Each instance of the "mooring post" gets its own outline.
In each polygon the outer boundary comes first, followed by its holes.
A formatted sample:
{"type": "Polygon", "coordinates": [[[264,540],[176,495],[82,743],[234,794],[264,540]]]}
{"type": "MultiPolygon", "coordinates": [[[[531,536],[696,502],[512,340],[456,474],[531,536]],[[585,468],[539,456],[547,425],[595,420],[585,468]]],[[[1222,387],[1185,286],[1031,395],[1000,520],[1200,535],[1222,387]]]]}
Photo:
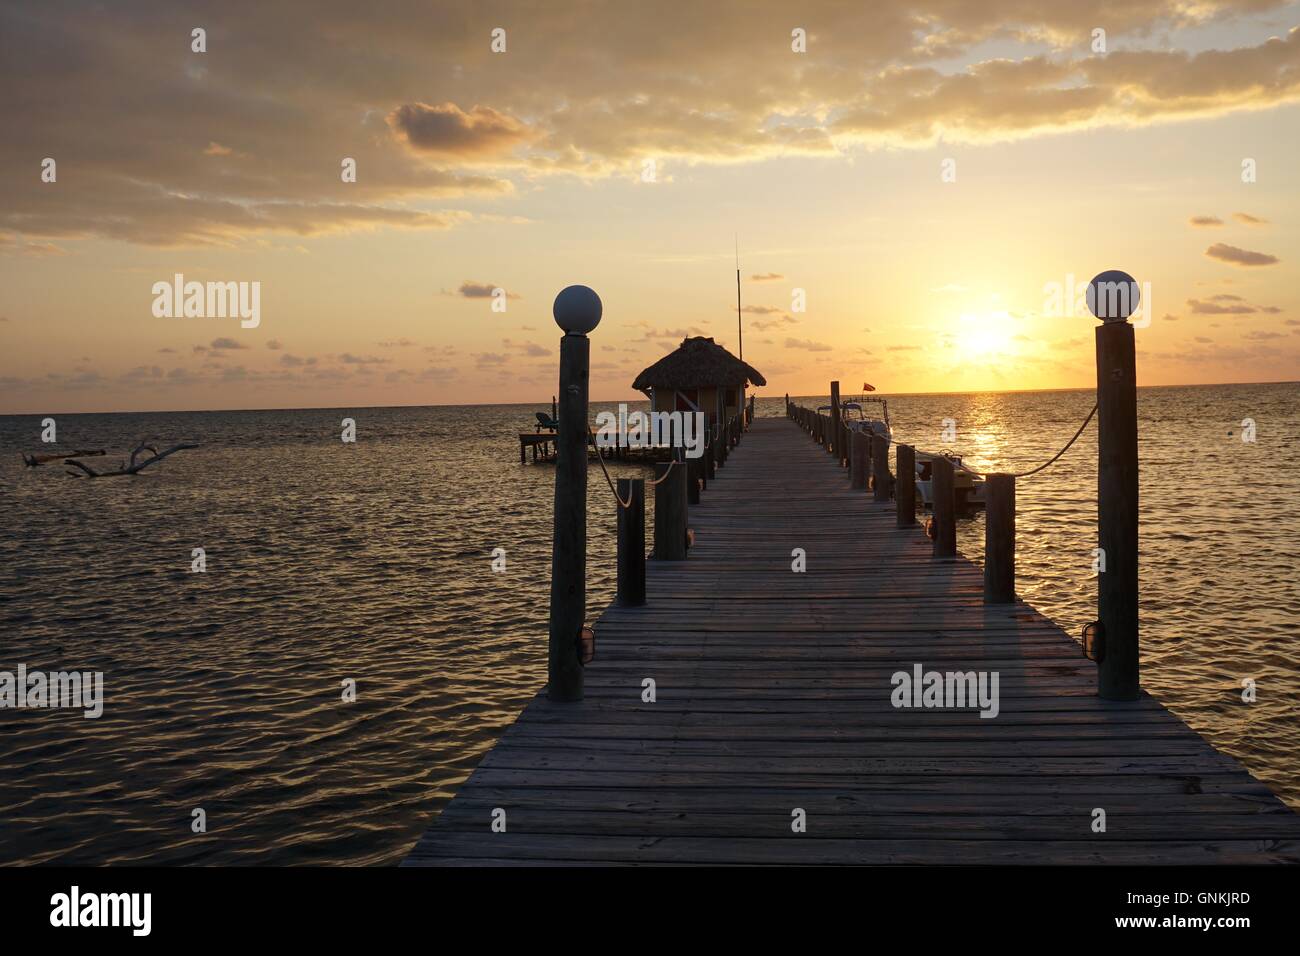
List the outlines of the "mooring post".
{"type": "Polygon", "coordinates": [[[585,583],[589,360],[590,344],[587,334],[597,326],[603,313],[600,298],[588,287],[577,285],[564,288],[554,300],[553,313],[557,325],[565,332],[560,342],[560,357],[553,538],[548,651],[548,698],[557,701],[580,701],[583,696],[583,676],[579,644],[585,620],[585,583]]]}
{"type": "Polygon", "coordinates": [[[716,474],[716,447],[718,440],[714,433],[715,421],[713,415],[706,414],[705,419],[706,435],[708,439],[703,456],[706,483],[715,479],[716,474]]]}
{"type": "Polygon", "coordinates": [[[889,442],[881,436],[874,436],[872,447],[872,477],[873,501],[888,501],[891,496],[891,482],[892,477],[889,472],[888,461],[889,442]]]}
{"type": "Polygon", "coordinates": [[[896,463],[897,481],[896,498],[898,527],[906,527],[916,525],[915,510],[915,453],[912,445],[896,445],[896,463]]]}
{"type": "Polygon", "coordinates": [[[638,606],[646,604],[645,498],[645,481],[639,478],[618,478],[617,483],[618,496],[621,500],[630,502],[627,509],[617,505],[617,603],[622,606],[638,606]]]}
{"type": "Polygon", "coordinates": [[[1134,700],[1140,696],[1138,578],[1139,492],[1135,333],[1127,318],[1138,305],[1138,286],[1131,276],[1121,272],[1107,272],[1095,277],[1089,287],[1089,306],[1104,323],[1095,329],[1096,347],[1098,426],[1098,616],[1104,637],[1104,652],[1099,663],[1098,695],[1109,700],[1134,700]],[[1099,288],[1126,286],[1119,302],[1097,293],[1099,288]]]}
{"type": "Polygon", "coordinates": [[[868,441],[867,436],[860,432],[854,431],[851,440],[851,455],[850,484],[852,489],[865,489],[867,485],[867,449],[868,441]]]}
{"type": "Polygon", "coordinates": [[[715,390],[718,428],[716,446],[716,463],[718,467],[724,467],[727,455],[727,442],[725,434],[726,419],[725,414],[725,398],[723,390],[720,386],[715,390]]]}
{"type": "Polygon", "coordinates": [[[838,458],[842,458],[840,424],[841,420],[840,399],[840,389],[838,381],[831,381],[830,386],[830,427],[829,434],[830,440],[827,445],[827,450],[832,452],[838,458]]]}
{"type": "Polygon", "coordinates": [[[700,458],[687,458],[684,463],[687,471],[687,505],[698,505],[700,501],[700,458]]]}
{"type": "Polygon", "coordinates": [[[985,481],[986,520],[985,531],[984,600],[986,604],[1015,602],[1015,478],[1009,474],[990,474],[985,481]]]}
{"type": "Polygon", "coordinates": [[[934,537],[933,542],[933,557],[951,557],[956,555],[955,499],[954,468],[952,461],[941,455],[936,455],[931,461],[933,506],[932,511],[934,537]]]}
{"type": "Polygon", "coordinates": [[[660,462],[655,464],[655,504],[654,527],[654,558],[658,560],[685,560],[686,556],[687,504],[686,495],[686,469],[681,462],[660,462]]]}

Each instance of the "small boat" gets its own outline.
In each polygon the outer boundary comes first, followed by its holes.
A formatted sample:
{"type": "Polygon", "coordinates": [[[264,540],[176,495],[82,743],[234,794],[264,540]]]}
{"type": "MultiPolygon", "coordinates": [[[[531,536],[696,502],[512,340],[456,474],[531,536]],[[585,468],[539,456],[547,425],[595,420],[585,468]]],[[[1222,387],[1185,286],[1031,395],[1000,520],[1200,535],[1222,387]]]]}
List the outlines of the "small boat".
{"type": "MultiPolygon", "coordinates": [[[[887,402],[884,398],[876,397],[862,396],[849,398],[841,402],[840,407],[845,425],[851,430],[864,432],[873,436],[885,438],[887,446],[892,440],[892,433],[889,421],[887,402]],[[882,418],[876,419],[867,417],[863,407],[867,403],[880,405],[882,418]]],[[[818,411],[830,411],[832,406],[821,406],[818,411]]]]}
{"type": "Polygon", "coordinates": [[[983,478],[963,466],[961,457],[950,452],[935,453],[925,452],[917,449],[915,453],[916,483],[917,495],[924,507],[929,508],[933,507],[932,478],[933,460],[939,457],[947,458],[954,465],[954,491],[958,511],[985,507],[985,483],[983,478]]]}

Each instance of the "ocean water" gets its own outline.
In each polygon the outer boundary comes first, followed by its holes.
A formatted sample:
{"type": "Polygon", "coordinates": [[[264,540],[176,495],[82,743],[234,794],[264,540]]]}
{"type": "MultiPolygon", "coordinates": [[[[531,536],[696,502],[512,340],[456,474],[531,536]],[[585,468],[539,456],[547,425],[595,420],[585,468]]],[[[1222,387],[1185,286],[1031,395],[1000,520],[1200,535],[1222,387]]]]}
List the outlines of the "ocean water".
{"type": "MultiPolygon", "coordinates": [[[[538,405],[56,416],[61,447],[131,447],[141,438],[202,443],[133,478],[73,481],[59,464],[25,469],[17,452],[39,450],[39,416],[0,417],[0,669],[103,671],[103,716],[86,720],[79,710],[0,710],[0,863],[396,863],[544,679],[553,468],[519,464],[516,432],[529,430],[538,405]],[[339,440],[343,417],[357,420],[357,443],[339,440]],[[190,573],[193,548],[205,550],[207,573],[190,573]],[[496,548],[505,548],[505,571],[491,570],[496,548]],[[207,832],[194,832],[199,809],[207,832]]],[[[1144,685],[1195,728],[1300,808],[1300,518],[1300,385],[1145,388],[1140,393],[1142,486],[1142,660],[1144,685]],[[1242,419],[1256,421],[1256,442],[1240,440],[1242,419]],[[1256,682],[1256,703],[1240,699],[1246,679],[1256,682]]],[[[1095,617],[1095,424],[1058,464],[1017,486],[1019,590],[1024,598],[1073,633],[1095,617]]],[[[895,435],[924,449],[952,448],[975,467],[1018,470],[1049,458],[1074,431],[1094,401],[1089,392],[889,396],[895,435]],[[944,418],[956,420],[956,441],[939,436],[944,418]]],[[[589,491],[588,602],[592,619],[613,596],[614,516],[611,494],[593,462],[589,491]]],[[[977,514],[959,526],[959,547],[977,560],[983,547],[977,514]]],[[[783,414],[777,398],[757,401],[760,416],[783,414]]],[[[613,464],[615,474],[645,474],[637,465],[613,464]]]]}

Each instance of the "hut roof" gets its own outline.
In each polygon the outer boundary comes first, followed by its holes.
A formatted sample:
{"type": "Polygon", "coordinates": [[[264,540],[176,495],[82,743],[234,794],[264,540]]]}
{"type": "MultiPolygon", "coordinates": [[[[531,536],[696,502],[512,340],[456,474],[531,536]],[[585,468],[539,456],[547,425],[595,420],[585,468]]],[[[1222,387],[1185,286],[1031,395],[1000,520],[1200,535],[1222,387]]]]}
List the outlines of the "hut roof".
{"type": "Polygon", "coordinates": [[[652,388],[679,389],[722,386],[727,387],[744,386],[746,381],[758,386],[766,386],[766,380],[758,371],[715,343],[712,337],[686,337],[677,349],[642,371],[631,386],[638,390],[652,388]]]}

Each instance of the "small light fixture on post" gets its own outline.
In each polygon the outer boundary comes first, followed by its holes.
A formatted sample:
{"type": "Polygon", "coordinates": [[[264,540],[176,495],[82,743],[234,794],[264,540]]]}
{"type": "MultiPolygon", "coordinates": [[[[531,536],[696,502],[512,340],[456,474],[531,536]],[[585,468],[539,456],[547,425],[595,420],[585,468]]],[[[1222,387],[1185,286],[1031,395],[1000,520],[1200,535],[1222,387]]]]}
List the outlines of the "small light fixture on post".
{"type": "Polygon", "coordinates": [[[1094,621],[1084,626],[1082,633],[1082,643],[1083,655],[1088,659],[1099,664],[1103,661],[1105,654],[1105,627],[1100,621],[1094,621]]]}
{"type": "Polygon", "coordinates": [[[583,666],[590,664],[594,659],[595,653],[595,636],[594,627],[590,625],[584,625],[579,632],[577,643],[578,662],[583,666]]]}

